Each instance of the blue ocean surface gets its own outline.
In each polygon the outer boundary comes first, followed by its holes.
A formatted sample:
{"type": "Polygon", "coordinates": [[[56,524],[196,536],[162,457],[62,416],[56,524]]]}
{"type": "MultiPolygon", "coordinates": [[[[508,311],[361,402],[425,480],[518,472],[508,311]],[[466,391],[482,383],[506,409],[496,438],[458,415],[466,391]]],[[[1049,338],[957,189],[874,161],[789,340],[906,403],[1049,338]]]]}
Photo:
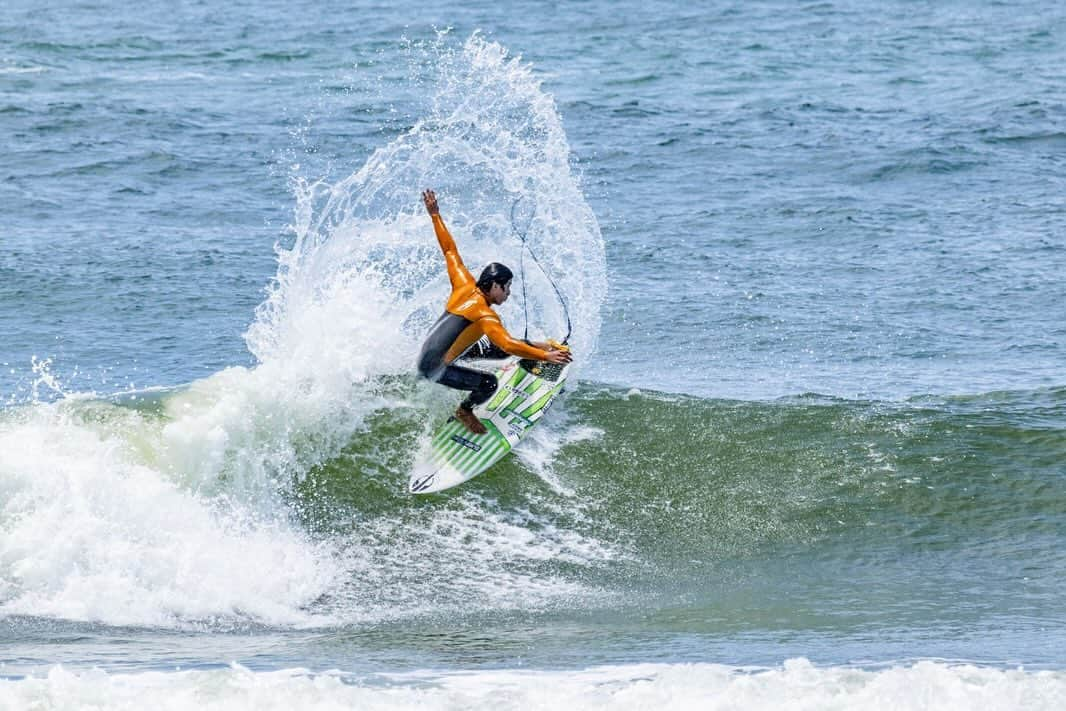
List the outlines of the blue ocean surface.
{"type": "Polygon", "coordinates": [[[1050,2],[485,2],[439,3],[419,9],[364,2],[6,2],[0,8],[0,707],[9,708],[606,708],[1061,709],[1066,685],[1066,6],[1050,2]],[[433,187],[468,266],[504,261],[519,275],[501,316],[513,333],[560,338],[572,323],[575,383],[516,454],[458,490],[410,497],[406,479],[421,445],[455,405],[458,394],[414,377],[415,355],[449,292],[443,263],[419,195],[433,187]]]}

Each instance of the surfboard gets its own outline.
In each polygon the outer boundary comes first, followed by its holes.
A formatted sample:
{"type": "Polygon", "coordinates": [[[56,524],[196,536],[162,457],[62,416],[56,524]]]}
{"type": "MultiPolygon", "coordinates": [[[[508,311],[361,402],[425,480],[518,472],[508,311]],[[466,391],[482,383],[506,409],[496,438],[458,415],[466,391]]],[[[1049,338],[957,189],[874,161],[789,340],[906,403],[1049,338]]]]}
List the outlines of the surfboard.
{"type": "Polygon", "coordinates": [[[496,372],[499,387],[491,399],[473,411],[487,428],[487,434],[475,435],[452,417],[439,428],[420,454],[410,474],[409,492],[417,494],[436,493],[459,485],[482,473],[509,453],[540,420],[564,388],[570,364],[557,364],[512,358],[496,372]]]}

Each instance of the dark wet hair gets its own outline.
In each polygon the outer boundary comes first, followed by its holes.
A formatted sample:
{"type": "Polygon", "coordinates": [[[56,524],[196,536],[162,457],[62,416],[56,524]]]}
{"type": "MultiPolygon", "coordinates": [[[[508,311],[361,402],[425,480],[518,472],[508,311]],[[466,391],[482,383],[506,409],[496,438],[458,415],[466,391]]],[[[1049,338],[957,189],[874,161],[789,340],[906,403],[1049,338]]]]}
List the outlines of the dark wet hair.
{"type": "Polygon", "coordinates": [[[509,268],[502,264],[494,262],[485,267],[481,273],[477,281],[477,287],[487,294],[490,291],[493,284],[499,284],[504,286],[513,279],[513,273],[509,268]]]}

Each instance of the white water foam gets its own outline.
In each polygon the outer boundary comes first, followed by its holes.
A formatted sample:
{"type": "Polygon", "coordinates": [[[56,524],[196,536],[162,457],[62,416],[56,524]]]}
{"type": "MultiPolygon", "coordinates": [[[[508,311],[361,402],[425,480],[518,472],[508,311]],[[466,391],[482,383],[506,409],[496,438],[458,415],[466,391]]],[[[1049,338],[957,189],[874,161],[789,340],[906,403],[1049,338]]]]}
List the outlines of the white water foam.
{"type": "Polygon", "coordinates": [[[41,66],[18,66],[9,65],[5,66],[0,66],[0,75],[11,74],[17,75],[20,74],[34,74],[43,73],[49,71],[49,68],[41,66]]]}
{"type": "Polygon", "coordinates": [[[644,711],[649,708],[709,711],[732,709],[780,711],[901,711],[939,709],[958,711],[1057,711],[1066,697],[1066,673],[1059,671],[1031,672],[929,662],[872,671],[840,667],[818,668],[801,658],[770,669],[739,668],[713,664],[650,664],[591,668],[577,671],[479,671],[442,674],[428,673],[353,679],[339,672],[315,674],[302,669],[255,673],[241,666],[211,671],[109,675],[102,672],[74,672],[55,666],[44,676],[0,681],[0,706],[14,708],[140,709],[147,706],[164,711],[191,709],[253,710],[370,708],[384,711],[487,708],[498,709],[604,709],[644,711]]]}
{"type": "MultiPolygon", "coordinates": [[[[570,169],[568,145],[552,100],[526,65],[476,35],[457,50],[442,42],[421,49],[435,70],[428,117],[372,156],[363,168],[337,185],[296,180],[297,203],[291,245],[278,248],[279,272],[245,337],[259,363],[253,368],[228,368],[175,393],[154,397],[158,412],[78,397],[8,409],[0,420],[0,612],[102,621],[111,624],[181,625],[242,620],[284,626],[321,624],[416,612],[416,595],[379,599],[383,589],[409,582],[418,590],[447,590],[439,604],[474,600],[487,607],[537,606],[583,593],[579,586],[532,573],[531,565],[557,556],[593,564],[611,557],[605,546],[554,525],[549,518],[492,510],[492,505],[460,493],[453,506],[382,522],[367,514],[352,536],[309,535],[293,520],[293,483],[334,456],[379,412],[399,408],[428,409],[455,394],[427,384],[413,402],[399,401],[382,383],[392,376],[410,376],[421,335],[440,311],[448,289],[442,261],[418,194],[423,187],[436,187],[443,211],[471,268],[496,259],[516,262],[521,249],[510,228],[515,199],[528,216],[529,241],[569,302],[579,360],[594,352],[605,285],[604,253],[599,230],[570,169]]],[[[527,270],[533,335],[561,335],[566,320],[543,273],[527,270]]],[[[396,496],[404,496],[405,472],[396,472],[396,496]]],[[[503,315],[514,327],[521,307],[513,305],[503,315]]]]}
{"type": "Polygon", "coordinates": [[[540,610],[607,601],[611,594],[568,579],[553,571],[552,566],[566,564],[588,567],[608,563],[620,555],[615,545],[609,545],[552,522],[551,517],[526,510],[502,510],[497,503],[469,493],[445,508],[436,508],[400,518],[380,518],[365,523],[351,534],[350,546],[362,557],[362,565],[350,567],[356,585],[333,593],[345,609],[359,609],[364,616],[378,620],[410,616],[415,611],[434,616],[452,617],[476,610],[540,610]]]}
{"type": "Polygon", "coordinates": [[[318,546],[289,526],[254,519],[240,506],[230,507],[225,500],[209,501],[139,462],[130,433],[139,430],[136,413],[68,401],[32,407],[0,423],[0,608],[3,613],[101,620],[116,624],[170,625],[183,618],[228,617],[300,624],[308,617],[299,610],[330,585],[337,571],[318,546]]]}

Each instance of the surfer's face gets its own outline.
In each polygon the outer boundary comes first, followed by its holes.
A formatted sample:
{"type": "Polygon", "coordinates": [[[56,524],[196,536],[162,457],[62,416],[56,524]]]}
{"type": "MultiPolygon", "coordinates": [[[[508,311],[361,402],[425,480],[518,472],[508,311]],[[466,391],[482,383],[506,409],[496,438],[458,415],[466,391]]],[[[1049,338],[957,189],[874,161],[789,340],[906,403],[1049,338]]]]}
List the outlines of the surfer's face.
{"type": "Polygon", "coordinates": [[[502,304],[509,298],[511,286],[511,282],[509,280],[506,284],[502,285],[498,283],[493,284],[489,292],[489,297],[492,304],[502,304]]]}

